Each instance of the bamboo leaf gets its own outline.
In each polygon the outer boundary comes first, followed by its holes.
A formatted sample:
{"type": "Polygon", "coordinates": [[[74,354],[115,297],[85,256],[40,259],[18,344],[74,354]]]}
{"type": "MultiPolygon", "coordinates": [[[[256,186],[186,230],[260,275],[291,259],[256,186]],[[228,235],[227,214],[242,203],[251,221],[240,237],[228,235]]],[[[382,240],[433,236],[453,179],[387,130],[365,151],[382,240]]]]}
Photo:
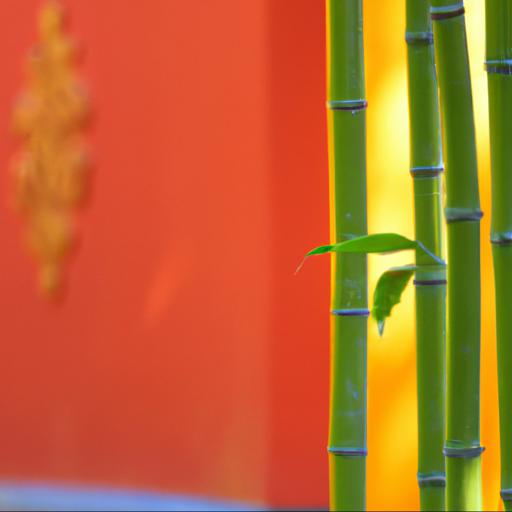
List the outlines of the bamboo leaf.
{"type": "Polygon", "coordinates": [[[312,256],[335,252],[344,253],[361,253],[365,254],[374,253],[391,253],[406,250],[419,249],[429,256],[434,262],[442,264],[444,262],[425,247],[421,242],[409,239],[401,235],[394,233],[381,233],[379,234],[367,235],[351,239],[337,244],[320,246],[307,253],[304,259],[297,269],[296,273],[302,268],[307,258],[312,256]]]}
{"type": "Polygon", "coordinates": [[[383,336],[385,322],[386,318],[390,316],[394,306],[400,303],[402,294],[415,271],[417,267],[412,265],[398,267],[392,268],[383,273],[379,279],[376,286],[373,299],[372,314],[377,323],[378,327],[379,335],[383,336]]]}
{"type": "Polygon", "coordinates": [[[393,233],[384,233],[362,236],[332,245],[327,245],[318,247],[307,253],[306,257],[331,252],[356,253],[386,253],[404,250],[413,249],[417,248],[417,242],[409,239],[401,235],[393,233]]]}

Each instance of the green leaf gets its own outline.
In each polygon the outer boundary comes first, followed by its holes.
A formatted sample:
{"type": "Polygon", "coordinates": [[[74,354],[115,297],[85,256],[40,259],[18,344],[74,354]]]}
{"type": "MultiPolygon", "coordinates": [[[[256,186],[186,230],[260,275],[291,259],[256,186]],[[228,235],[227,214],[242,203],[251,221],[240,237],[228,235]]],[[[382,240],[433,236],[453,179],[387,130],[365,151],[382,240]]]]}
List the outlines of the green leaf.
{"type": "Polygon", "coordinates": [[[392,268],[383,273],[379,279],[376,286],[373,299],[372,315],[377,323],[380,337],[384,332],[385,319],[391,315],[393,307],[400,302],[402,294],[415,271],[417,267],[412,265],[398,267],[392,268]]]}
{"type": "Polygon", "coordinates": [[[421,242],[409,239],[401,235],[393,233],[382,233],[357,237],[337,244],[320,246],[307,253],[303,261],[299,266],[296,272],[300,270],[304,264],[306,259],[311,256],[325,254],[330,252],[349,253],[388,253],[406,250],[419,249],[429,256],[434,262],[443,264],[444,262],[427,249],[421,242]]]}
{"type": "Polygon", "coordinates": [[[409,239],[401,235],[393,233],[385,233],[362,236],[332,245],[327,245],[318,247],[307,253],[306,257],[319,254],[323,254],[329,252],[356,253],[386,253],[404,250],[413,249],[417,248],[417,242],[409,239]]]}

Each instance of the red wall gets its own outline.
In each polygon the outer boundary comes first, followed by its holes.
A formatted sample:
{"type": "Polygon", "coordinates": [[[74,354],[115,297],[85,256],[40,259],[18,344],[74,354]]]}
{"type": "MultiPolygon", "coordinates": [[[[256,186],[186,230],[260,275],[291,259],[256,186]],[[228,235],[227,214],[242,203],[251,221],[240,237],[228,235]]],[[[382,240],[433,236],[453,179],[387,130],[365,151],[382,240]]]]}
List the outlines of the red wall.
{"type": "Polygon", "coordinates": [[[327,447],[329,304],[329,259],[311,260],[299,275],[292,273],[306,252],[329,238],[328,223],[328,190],[325,106],[325,68],[324,1],[304,0],[298,2],[268,1],[269,44],[268,65],[270,84],[269,146],[271,150],[272,200],[272,303],[271,402],[272,454],[270,466],[270,495],[272,503],[284,506],[296,503],[311,505],[326,504],[328,478],[326,456],[327,447]]]}
{"type": "Polygon", "coordinates": [[[2,79],[0,83],[0,160],[5,172],[1,173],[0,343],[0,477],[98,483],[214,495],[280,505],[318,505],[326,503],[327,477],[325,463],[327,392],[328,264],[311,262],[312,271],[292,275],[305,250],[327,238],[327,183],[324,139],[323,4],[315,0],[242,2],[235,0],[188,2],[177,0],[113,0],[66,0],[70,33],[83,45],[85,56],[80,72],[90,91],[95,120],[86,137],[94,162],[91,197],[78,217],[81,243],[69,266],[67,295],[60,305],[47,302],[37,294],[35,267],[21,244],[22,223],[8,205],[12,194],[8,164],[18,145],[8,129],[13,100],[23,84],[22,65],[27,51],[34,43],[38,0],[1,0],[0,5],[2,79]]]}

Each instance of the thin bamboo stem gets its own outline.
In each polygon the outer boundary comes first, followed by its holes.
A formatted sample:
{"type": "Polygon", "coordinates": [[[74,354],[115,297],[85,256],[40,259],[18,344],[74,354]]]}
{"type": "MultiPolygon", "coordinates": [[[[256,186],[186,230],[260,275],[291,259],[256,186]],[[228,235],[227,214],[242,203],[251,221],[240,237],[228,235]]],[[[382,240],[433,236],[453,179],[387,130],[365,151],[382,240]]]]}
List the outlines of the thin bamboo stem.
{"type": "Polygon", "coordinates": [[[501,469],[501,495],[503,499],[505,510],[512,510],[512,413],[510,405],[512,398],[512,374],[510,367],[512,360],[512,316],[509,311],[512,300],[512,210],[509,194],[512,189],[512,145],[509,140],[512,129],[512,3],[508,0],[486,0],[486,66],[488,74],[492,183],[492,205],[491,238],[494,266],[496,298],[499,397],[500,415],[501,469]]]}
{"type": "Polygon", "coordinates": [[[480,414],[480,225],[481,213],[479,199],[474,120],[463,2],[452,0],[432,0],[431,12],[434,26],[435,51],[440,93],[446,172],[447,201],[445,215],[448,225],[448,313],[447,394],[447,438],[444,451],[446,458],[447,483],[446,504],[448,510],[482,510],[481,479],[480,414]]]}
{"type": "MultiPolygon", "coordinates": [[[[408,47],[408,74],[410,130],[410,163],[414,186],[415,222],[415,237],[439,257],[442,258],[442,237],[441,180],[442,162],[441,135],[434,58],[433,38],[430,14],[430,0],[406,0],[406,40],[408,47]]],[[[418,480],[421,510],[430,511],[445,510],[445,466],[443,452],[445,416],[445,312],[446,277],[445,271],[433,270],[431,263],[426,256],[418,251],[416,258],[418,269],[416,275],[416,323],[417,357],[418,423],[418,480]]]]}
{"type": "MultiPolygon", "coordinates": [[[[329,440],[330,510],[364,510],[366,505],[366,383],[367,361],[367,255],[337,253],[331,257],[331,362],[329,440]]],[[[337,243],[367,233],[366,204],[366,112],[362,26],[362,0],[327,0],[327,81],[329,152],[331,243],[337,243]]]]}

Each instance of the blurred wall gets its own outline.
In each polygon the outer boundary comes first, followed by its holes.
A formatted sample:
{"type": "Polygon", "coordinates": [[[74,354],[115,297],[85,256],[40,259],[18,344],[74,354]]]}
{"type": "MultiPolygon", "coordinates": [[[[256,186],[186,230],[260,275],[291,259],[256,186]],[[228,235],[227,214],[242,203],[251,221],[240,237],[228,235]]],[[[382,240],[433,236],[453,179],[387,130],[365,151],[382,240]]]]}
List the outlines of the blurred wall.
{"type": "Polygon", "coordinates": [[[69,15],[69,32],[83,47],[85,57],[80,71],[89,90],[95,118],[87,139],[94,162],[91,197],[79,217],[80,245],[69,267],[67,293],[61,304],[48,303],[37,293],[35,268],[21,243],[22,225],[9,206],[12,191],[8,165],[17,145],[9,130],[12,103],[24,81],[22,69],[27,51],[36,41],[36,15],[41,2],[28,0],[1,0],[0,9],[2,27],[0,99],[0,158],[2,162],[0,228],[2,234],[0,316],[2,340],[0,351],[0,474],[6,478],[46,479],[152,488],[261,501],[265,500],[269,423],[268,366],[270,342],[270,224],[266,129],[265,34],[264,6],[260,1],[247,5],[236,0],[197,3],[165,0],[101,0],[63,1],[69,15]]]}
{"type": "MultiPolygon", "coordinates": [[[[8,130],[12,102],[23,83],[22,65],[27,51],[34,43],[38,0],[2,0],[3,43],[0,48],[3,71],[0,83],[0,158],[2,162],[0,228],[4,242],[0,260],[0,313],[2,340],[0,347],[0,473],[1,477],[95,483],[228,497],[281,506],[325,506],[327,499],[326,437],[327,433],[329,267],[327,258],[311,261],[298,276],[292,275],[304,252],[328,239],[327,172],[325,121],[324,6],[320,0],[203,1],[149,0],[142,6],[137,0],[62,0],[69,13],[69,32],[83,45],[85,56],[80,72],[89,87],[95,120],[86,138],[95,161],[90,200],[79,216],[81,243],[69,266],[67,294],[61,304],[48,303],[36,293],[34,266],[21,244],[22,225],[8,205],[12,194],[8,164],[18,145],[8,130]]],[[[403,1],[365,0],[365,15],[368,99],[369,229],[413,235],[411,186],[409,173],[403,1]]],[[[369,416],[368,503],[370,509],[409,510],[418,506],[416,483],[416,419],[413,293],[410,289],[379,340],[371,324],[369,345],[369,416]]],[[[492,279],[487,214],[482,227],[483,301],[482,420],[486,508],[496,509],[499,476],[492,279]]],[[[483,0],[466,0],[479,144],[482,206],[489,213],[489,195],[486,84],[483,69],[483,0]]],[[[410,261],[411,255],[370,258],[370,288],[384,267],[410,261]]]]}

